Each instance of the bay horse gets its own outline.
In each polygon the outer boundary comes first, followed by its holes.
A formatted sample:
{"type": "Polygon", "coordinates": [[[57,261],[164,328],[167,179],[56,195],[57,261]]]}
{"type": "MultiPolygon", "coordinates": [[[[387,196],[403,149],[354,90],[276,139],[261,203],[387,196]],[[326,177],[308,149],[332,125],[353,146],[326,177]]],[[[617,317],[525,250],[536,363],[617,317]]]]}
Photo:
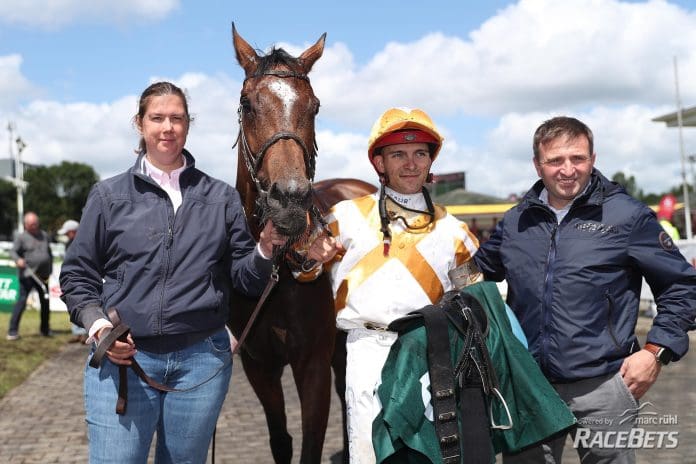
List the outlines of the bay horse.
{"type": "MultiPolygon", "coordinates": [[[[374,185],[355,179],[335,179],[313,183],[317,151],[315,137],[315,118],[320,106],[309,81],[308,73],[323,53],[326,33],[298,57],[291,56],[281,48],[273,48],[267,55],[260,55],[238,34],[233,22],[232,37],[237,60],[245,73],[239,108],[238,162],[236,182],[250,229],[257,240],[265,222],[270,219],[279,231],[289,238],[285,249],[274,252],[274,258],[281,258],[278,283],[264,303],[239,352],[246,375],[263,407],[269,432],[271,452],[276,463],[290,463],[293,451],[292,438],[288,432],[281,378],[285,365],[291,366],[301,406],[302,436],[300,463],[320,463],[330,407],[332,363],[335,371],[337,393],[344,405],[345,375],[345,336],[337,336],[332,291],[327,275],[323,274],[315,282],[301,283],[295,281],[288,263],[293,263],[297,270],[297,252],[290,261],[284,257],[308,241],[311,234],[321,230],[323,213],[338,201],[376,192],[374,185]]],[[[256,302],[236,294],[228,325],[237,339],[246,326],[256,302]]],[[[344,459],[347,455],[347,443],[344,426],[344,459]]],[[[342,411],[345,425],[345,404],[342,411]]]]}

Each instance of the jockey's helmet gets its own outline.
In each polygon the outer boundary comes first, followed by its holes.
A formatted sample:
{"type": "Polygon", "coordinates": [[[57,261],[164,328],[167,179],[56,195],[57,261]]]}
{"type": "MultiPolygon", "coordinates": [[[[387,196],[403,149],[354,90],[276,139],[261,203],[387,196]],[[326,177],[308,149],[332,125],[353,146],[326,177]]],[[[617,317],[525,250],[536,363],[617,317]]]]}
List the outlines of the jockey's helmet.
{"type": "Polygon", "coordinates": [[[426,143],[430,146],[431,160],[435,160],[440,150],[443,140],[430,117],[423,111],[419,109],[401,108],[390,108],[381,115],[373,125],[368,143],[368,155],[370,160],[374,165],[373,160],[379,149],[385,146],[404,143],[426,143]]]}

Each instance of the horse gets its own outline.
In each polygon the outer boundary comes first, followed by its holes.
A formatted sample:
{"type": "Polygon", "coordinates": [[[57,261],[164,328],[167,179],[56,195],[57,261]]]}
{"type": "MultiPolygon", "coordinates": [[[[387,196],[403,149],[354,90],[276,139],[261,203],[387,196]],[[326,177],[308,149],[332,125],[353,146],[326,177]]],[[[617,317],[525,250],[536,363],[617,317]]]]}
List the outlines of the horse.
{"type": "MultiPolygon", "coordinates": [[[[300,463],[320,463],[329,413],[331,389],[331,367],[334,366],[337,391],[344,407],[342,411],[345,425],[345,337],[337,336],[332,290],[326,273],[310,283],[298,283],[290,272],[307,264],[296,250],[322,230],[322,216],[335,202],[375,192],[375,186],[357,179],[330,179],[313,184],[317,151],[314,127],[319,105],[307,75],[323,52],[326,34],[296,58],[279,48],[273,48],[267,55],[260,55],[238,34],[233,22],[232,38],[237,60],[245,73],[239,104],[238,162],[236,184],[252,234],[257,240],[265,222],[271,220],[279,232],[288,237],[288,243],[284,249],[274,251],[278,277],[277,284],[263,304],[239,352],[246,375],[264,410],[268,427],[271,451],[276,463],[290,463],[293,451],[292,438],[288,432],[281,378],[285,366],[290,364],[301,405],[302,439],[300,463]]],[[[236,294],[227,324],[238,339],[248,322],[256,301],[236,294]]],[[[344,459],[348,451],[344,427],[344,459]]]]}

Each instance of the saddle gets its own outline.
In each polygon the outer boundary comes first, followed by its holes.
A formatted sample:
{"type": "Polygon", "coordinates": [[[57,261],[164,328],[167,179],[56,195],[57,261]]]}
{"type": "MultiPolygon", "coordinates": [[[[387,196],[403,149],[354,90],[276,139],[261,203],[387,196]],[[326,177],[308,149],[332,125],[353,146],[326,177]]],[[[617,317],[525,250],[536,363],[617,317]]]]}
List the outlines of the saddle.
{"type": "Polygon", "coordinates": [[[493,462],[494,456],[491,432],[490,399],[493,394],[500,398],[497,378],[485,342],[489,327],[488,319],[482,305],[473,296],[463,292],[452,291],[445,294],[437,304],[424,307],[392,322],[388,329],[402,334],[421,324],[425,326],[427,341],[427,356],[435,430],[444,464],[462,463],[475,464],[493,462]],[[451,324],[463,341],[455,363],[452,363],[449,330],[451,324]]]}

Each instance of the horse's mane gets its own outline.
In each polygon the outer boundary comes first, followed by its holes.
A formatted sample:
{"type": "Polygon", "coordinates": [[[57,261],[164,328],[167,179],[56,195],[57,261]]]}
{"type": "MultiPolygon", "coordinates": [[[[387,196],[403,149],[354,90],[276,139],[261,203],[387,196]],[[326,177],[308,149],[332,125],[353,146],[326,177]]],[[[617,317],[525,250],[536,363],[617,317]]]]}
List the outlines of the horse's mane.
{"type": "Polygon", "coordinates": [[[301,71],[301,66],[300,59],[291,55],[282,48],[277,48],[273,47],[268,54],[259,56],[259,62],[256,70],[253,75],[257,77],[262,75],[267,72],[276,68],[279,66],[283,66],[287,67],[291,70],[297,72],[301,71]]]}

